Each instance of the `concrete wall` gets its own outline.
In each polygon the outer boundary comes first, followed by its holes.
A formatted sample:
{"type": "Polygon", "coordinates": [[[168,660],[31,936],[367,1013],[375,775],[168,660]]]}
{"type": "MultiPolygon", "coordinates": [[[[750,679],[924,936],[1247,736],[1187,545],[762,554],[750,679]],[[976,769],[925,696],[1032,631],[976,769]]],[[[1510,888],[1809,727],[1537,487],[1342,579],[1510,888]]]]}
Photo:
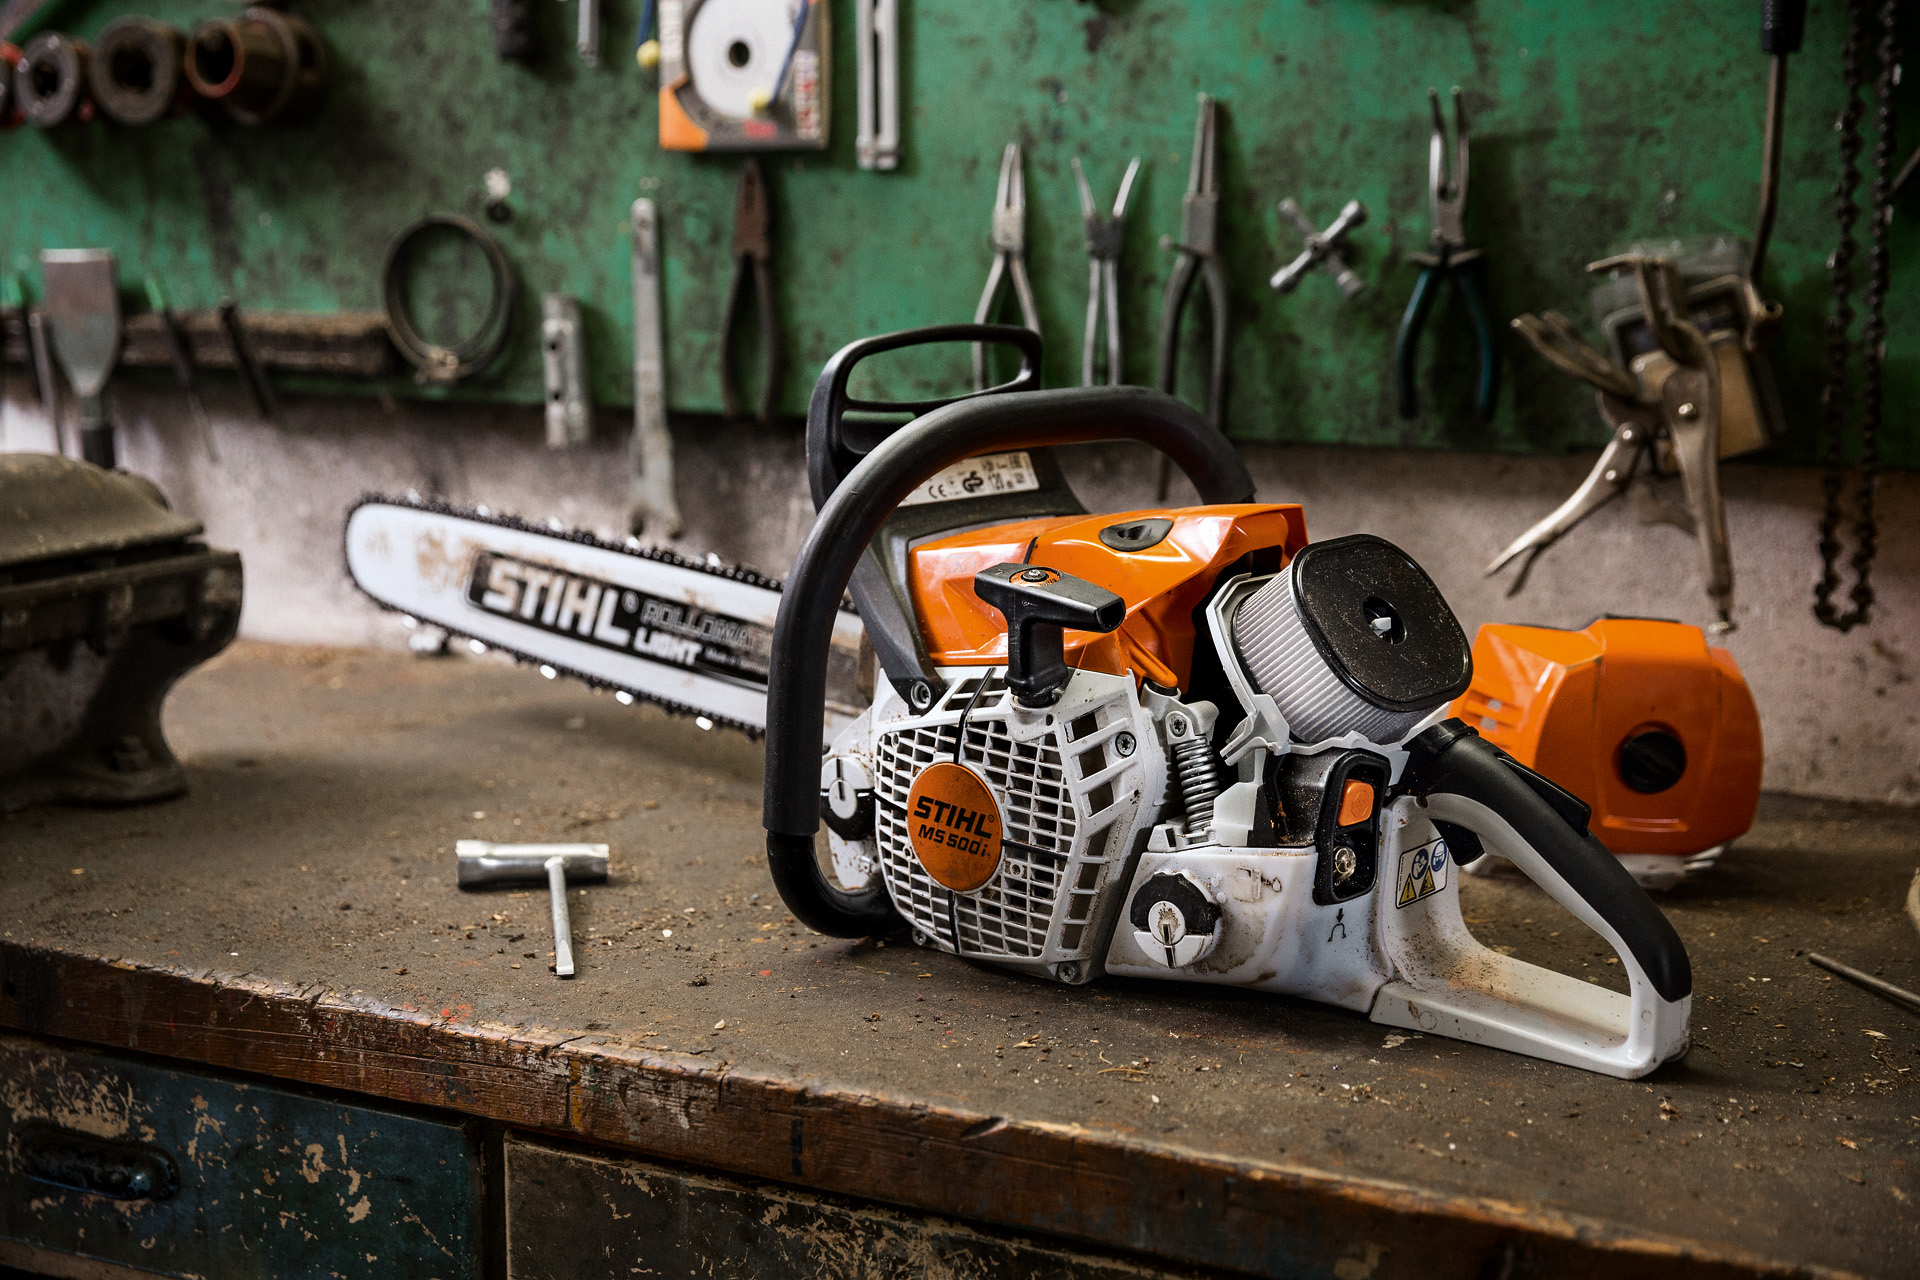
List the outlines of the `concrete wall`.
{"type": "MultiPolygon", "coordinates": [[[[210,386],[206,405],[216,461],[178,393],[132,387],[114,390],[123,466],[157,480],[179,508],[205,521],[210,542],[242,551],[247,571],[244,634],[274,641],[389,647],[404,645],[405,630],[354,591],[343,572],[339,533],[345,507],[366,490],[421,493],[616,533],[623,512],[625,415],[604,413],[591,448],[548,453],[538,410],[288,397],[278,426],[256,422],[236,385],[210,386]]],[[[1883,478],[1878,607],[1872,625],[1845,637],[1816,625],[1808,608],[1817,571],[1818,476],[1810,470],[1732,463],[1724,471],[1737,578],[1737,631],[1726,640],[1755,690],[1767,739],[1769,789],[1855,799],[1920,804],[1920,476],[1902,472],[1883,478]]],[[[1372,531],[1406,548],[1437,580],[1469,632],[1486,620],[1581,626],[1601,612],[1648,614],[1702,624],[1710,620],[1691,536],[1667,525],[1643,525],[1626,502],[1600,512],[1541,559],[1518,598],[1503,596],[1511,574],[1489,582],[1480,570],[1499,549],[1575,487],[1593,457],[1541,458],[1370,449],[1251,446],[1245,452],[1263,499],[1302,501],[1315,538],[1372,531]]],[[[691,420],[675,423],[682,505],[690,525],[679,545],[782,574],[810,523],[798,430],[691,420]]],[[[1077,487],[1096,510],[1153,505],[1154,461],[1140,449],[1087,447],[1067,459],[1077,487]]],[[[50,449],[51,432],[16,374],[0,407],[0,449],[50,449]]]]}

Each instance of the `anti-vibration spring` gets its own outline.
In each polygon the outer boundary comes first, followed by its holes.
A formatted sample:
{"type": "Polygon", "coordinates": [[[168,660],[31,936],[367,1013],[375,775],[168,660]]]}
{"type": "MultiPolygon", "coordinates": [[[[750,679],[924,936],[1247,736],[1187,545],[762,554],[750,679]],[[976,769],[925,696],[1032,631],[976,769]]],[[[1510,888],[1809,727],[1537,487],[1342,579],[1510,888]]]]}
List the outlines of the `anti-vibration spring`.
{"type": "Polygon", "coordinates": [[[1202,836],[1211,825],[1215,801],[1221,789],[1220,776],[1215,766],[1210,745],[1204,736],[1196,733],[1189,722],[1181,720],[1169,724],[1175,772],[1185,810],[1189,837],[1202,836]],[[1173,728],[1176,723],[1184,728],[1184,734],[1173,728]]]}

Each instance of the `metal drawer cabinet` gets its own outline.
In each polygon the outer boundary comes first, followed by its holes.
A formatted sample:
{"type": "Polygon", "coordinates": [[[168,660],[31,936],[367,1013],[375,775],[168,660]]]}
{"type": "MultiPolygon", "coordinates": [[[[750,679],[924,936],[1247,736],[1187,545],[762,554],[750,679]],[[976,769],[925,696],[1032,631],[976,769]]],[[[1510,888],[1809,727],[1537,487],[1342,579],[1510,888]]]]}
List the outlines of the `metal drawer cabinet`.
{"type": "Polygon", "coordinates": [[[131,1272],[214,1278],[371,1276],[458,1280],[480,1276],[481,1180],[469,1127],[150,1062],[0,1035],[0,1262],[55,1276],[108,1277],[131,1272]]]}
{"type": "Polygon", "coordinates": [[[997,1231],[978,1230],[955,1221],[671,1168],[632,1158],[588,1154],[510,1135],[505,1142],[508,1274],[511,1280],[622,1280],[635,1276],[698,1277],[705,1280],[1103,1280],[1193,1280],[1194,1270],[1171,1271],[997,1231]]]}

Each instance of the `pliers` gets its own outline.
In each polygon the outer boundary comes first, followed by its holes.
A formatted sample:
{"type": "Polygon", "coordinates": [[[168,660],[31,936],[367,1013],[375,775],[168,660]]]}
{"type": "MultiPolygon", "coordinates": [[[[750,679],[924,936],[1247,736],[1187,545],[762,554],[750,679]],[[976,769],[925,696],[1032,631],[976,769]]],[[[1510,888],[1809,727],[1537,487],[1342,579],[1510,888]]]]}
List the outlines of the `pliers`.
{"type": "Polygon", "coordinates": [[[1464,216],[1468,190],[1468,129],[1460,88],[1451,90],[1456,120],[1453,161],[1449,172],[1445,125],[1437,91],[1429,89],[1432,126],[1429,160],[1429,190],[1432,231],[1427,250],[1410,254],[1408,260],[1423,267],[1403,316],[1394,347],[1400,417],[1411,419],[1418,414],[1414,369],[1417,345],[1442,277],[1451,277],[1460,289],[1479,349],[1479,374],[1474,408],[1482,420],[1491,418],[1497,390],[1497,360],[1484,284],[1484,252],[1465,245],[1464,216]]]}
{"type": "MultiPolygon", "coordinates": [[[[1040,331],[1038,311],[1024,264],[1024,225],[1025,209],[1021,146],[1016,142],[1009,142],[1004,150],[991,226],[990,245],[996,253],[974,317],[975,323],[987,323],[993,314],[1002,282],[1010,276],[1025,328],[1040,331]]],[[[975,343],[972,351],[975,390],[985,390],[987,383],[985,346],[975,343]]]]}
{"type": "Polygon", "coordinates": [[[1216,159],[1215,98],[1203,93],[1198,95],[1198,113],[1188,189],[1183,199],[1179,258],[1165,286],[1159,339],[1158,384],[1161,391],[1172,395],[1175,385],[1180,317],[1197,271],[1203,274],[1212,314],[1212,346],[1207,418],[1223,432],[1227,390],[1229,295],[1225,270],[1216,254],[1219,193],[1216,159]]]}
{"type": "Polygon", "coordinates": [[[1071,161],[1076,181],[1085,229],[1085,243],[1089,258],[1089,287],[1082,355],[1082,386],[1095,386],[1095,356],[1102,301],[1104,297],[1107,332],[1107,384],[1116,386],[1122,382],[1123,368],[1117,289],[1117,267],[1124,237],[1126,205],[1141,163],[1137,156],[1132,159],[1124,175],[1110,216],[1099,213],[1078,156],[1071,161]]]}
{"type": "Polygon", "coordinates": [[[1528,558],[1508,595],[1518,592],[1535,557],[1590,514],[1628,489],[1643,459],[1649,464],[1649,478],[1681,476],[1686,509],[1651,503],[1642,516],[1678,524],[1698,539],[1704,585],[1719,618],[1708,630],[1719,635],[1731,630],[1734,582],[1718,468],[1721,387],[1717,358],[1686,310],[1684,285],[1670,261],[1638,255],[1623,255],[1590,265],[1590,270],[1632,269],[1650,334],[1673,363],[1656,381],[1644,370],[1624,370],[1582,340],[1563,316],[1553,312],[1517,317],[1512,326],[1556,367],[1596,388],[1599,410],[1614,433],[1589,475],[1567,500],[1515,540],[1484,570],[1489,576],[1523,554],[1528,558]]]}
{"type": "Polygon", "coordinates": [[[731,339],[734,317],[750,267],[758,302],[759,335],[764,365],[756,419],[763,424],[770,423],[775,391],[782,369],[782,355],[770,275],[771,245],[769,231],[770,217],[765,185],[757,160],[750,157],[743,163],[736,192],[736,212],[732,246],[733,270],[722,320],[719,367],[725,415],[732,420],[740,416],[734,389],[731,339]]]}

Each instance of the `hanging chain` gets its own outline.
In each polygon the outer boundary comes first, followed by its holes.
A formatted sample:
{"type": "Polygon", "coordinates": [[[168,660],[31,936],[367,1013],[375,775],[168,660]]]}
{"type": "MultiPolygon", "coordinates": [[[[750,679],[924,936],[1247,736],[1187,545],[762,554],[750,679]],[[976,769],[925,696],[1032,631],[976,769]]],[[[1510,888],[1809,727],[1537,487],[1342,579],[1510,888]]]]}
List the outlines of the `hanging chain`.
{"type": "Polygon", "coordinates": [[[1835,128],[1840,135],[1841,172],[1834,196],[1840,237],[1830,264],[1835,292],[1834,309],[1827,326],[1827,378],[1822,398],[1826,451],[1819,547],[1823,572],[1815,590],[1814,614],[1821,623],[1844,632],[1868,622],[1875,597],[1869,578],[1878,543],[1874,506],[1879,468],[1878,436],[1883,410],[1883,377],[1886,331],[1884,304],[1889,282],[1888,235],[1892,196],[1890,176],[1895,121],[1892,100],[1897,71],[1897,0],[1884,0],[1879,9],[1877,100],[1870,206],[1869,249],[1861,343],[1862,366],[1859,396],[1859,478],[1855,496],[1852,608],[1841,612],[1831,600],[1841,583],[1837,563],[1843,548],[1839,538],[1845,471],[1845,430],[1848,417],[1856,243],[1854,228],[1860,214],[1854,196],[1860,180],[1862,63],[1873,9],[1868,0],[1852,0],[1842,62],[1845,102],[1835,128]]]}

